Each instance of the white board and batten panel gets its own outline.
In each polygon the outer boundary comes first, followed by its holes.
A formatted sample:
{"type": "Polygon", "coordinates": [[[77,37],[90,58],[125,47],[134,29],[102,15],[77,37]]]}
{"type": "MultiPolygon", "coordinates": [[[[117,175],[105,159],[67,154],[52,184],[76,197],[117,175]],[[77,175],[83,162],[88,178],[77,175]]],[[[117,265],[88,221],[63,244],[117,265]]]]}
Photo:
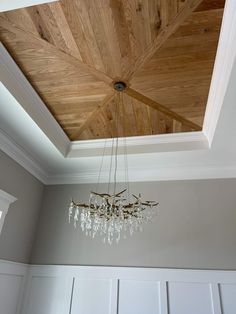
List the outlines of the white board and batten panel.
{"type": "Polygon", "coordinates": [[[174,282],[168,282],[168,300],[169,314],[181,313],[182,314],[198,313],[205,314],[216,314],[212,311],[214,310],[212,302],[213,302],[211,292],[211,288],[210,284],[204,283],[196,283],[174,282]]]}
{"type": "Polygon", "coordinates": [[[25,286],[25,283],[28,267],[27,265],[6,261],[0,259],[0,314],[17,314],[20,312],[21,304],[25,286]]]}
{"type": "Polygon", "coordinates": [[[236,314],[236,271],[207,271],[185,270],[105,267],[61,266],[29,266],[0,260],[0,314],[93,314],[191,314],[236,314]],[[23,307],[21,305],[24,293],[23,307]]]}
{"type": "Polygon", "coordinates": [[[236,271],[213,271],[137,268],[127,267],[47,266],[31,266],[29,273],[24,306],[21,314],[119,314],[236,314],[236,271]]]}
{"type": "Polygon", "coordinates": [[[25,300],[22,309],[21,313],[24,314],[69,314],[70,312],[72,282],[71,278],[60,276],[57,277],[52,274],[52,275],[39,276],[29,275],[27,286],[25,293],[25,300]]]}
{"type": "Polygon", "coordinates": [[[112,280],[102,279],[82,279],[76,278],[74,284],[74,288],[72,301],[71,314],[85,313],[88,314],[111,314],[111,304],[112,280]]]}
{"type": "Polygon", "coordinates": [[[2,275],[1,273],[0,278],[0,312],[6,314],[15,314],[17,311],[18,303],[21,289],[22,285],[22,276],[2,275]]]}
{"type": "Polygon", "coordinates": [[[160,314],[161,312],[159,296],[159,282],[155,281],[150,281],[128,280],[121,280],[119,284],[118,309],[118,314],[128,314],[133,313],[138,314],[142,314],[146,313],[151,314],[160,314]]]}
{"type": "Polygon", "coordinates": [[[236,284],[221,284],[219,285],[220,291],[221,302],[222,310],[223,314],[235,314],[236,312],[236,284]]]}

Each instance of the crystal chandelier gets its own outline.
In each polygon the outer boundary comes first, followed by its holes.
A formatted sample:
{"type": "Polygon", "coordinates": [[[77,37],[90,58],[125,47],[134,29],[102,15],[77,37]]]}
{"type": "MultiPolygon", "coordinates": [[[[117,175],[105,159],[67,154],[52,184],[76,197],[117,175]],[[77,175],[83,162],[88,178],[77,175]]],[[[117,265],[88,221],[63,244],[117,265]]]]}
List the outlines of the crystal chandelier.
{"type": "MultiPolygon", "coordinates": [[[[115,240],[118,244],[122,234],[125,239],[127,234],[131,235],[136,231],[142,231],[142,224],[152,220],[153,216],[156,212],[156,208],[158,204],[156,201],[143,201],[140,193],[138,196],[132,194],[132,202],[130,199],[128,173],[128,164],[126,138],[124,138],[124,150],[125,178],[126,187],[124,190],[117,192],[117,174],[118,148],[119,140],[117,134],[117,138],[112,140],[111,155],[108,188],[107,192],[103,193],[98,193],[98,189],[100,181],[100,177],[106,148],[106,140],[105,142],[101,164],[97,184],[96,191],[90,193],[90,198],[88,204],[84,203],[77,203],[72,200],[69,207],[69,222],[73,222],[75,228],[79,226],[86,235],[92,237],[99,236],[103,238],[104,243],[107,242],[111,245],[115,240]],[[114,173],[114,180],[111,184],[111,178],[112,170],[114,173]],[[112,192],[110,192],[112,183],[113,185],[112,192]],[[113,165],[113,158],[114,160],[114,170],[112,169],[113,165]]],[[[116,104],[116,113],[115,117],[117,133],[118,132],[118,121],[120,102],[123,101],[123,92],[126,86],[124,82],[114,82],[114,88],[117,93],[118,98],[116,104]]]]}

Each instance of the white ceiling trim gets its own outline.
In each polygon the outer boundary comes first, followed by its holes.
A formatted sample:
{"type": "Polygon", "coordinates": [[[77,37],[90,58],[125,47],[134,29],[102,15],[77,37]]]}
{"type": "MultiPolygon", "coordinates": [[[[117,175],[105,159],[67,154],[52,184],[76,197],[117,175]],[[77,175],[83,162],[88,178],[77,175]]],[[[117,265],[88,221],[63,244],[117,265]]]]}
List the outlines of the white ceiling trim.
{"type": "MultiPolygon", "coordinates": [[[[118,153],[123,154],[125,146],[127,147],[127,154],[140,154],[147,153],[164,152],[185,151],[203,149],[208,149],[209,147],[208,141],[204,133],[200,131],[201,132],[191,132],[170,134],[166,134],[146,136],[142,136],[123,138],[119,138],[119,146],[118,153]]],[[[96,140],[92,140],[76,141],[71,142],[70,148],[66,158],[97,156],[102,156],[105,146],[105,155],[110,154],[112,146],[112,139],[100,139],[96,140]]]]}
{"type": "Polygon", "coordinates": [[[211,146],[215,132],[218,120],[224,99],[230,76],[235,58],[236,54],[236,0],[226,0],[220,35],[216,57],[214,67],[209,93],[207,105],[204,120],[203,127],[203,131],[207,138],[210,146],[211,146]]]}
{"type": "Polygon", "coordinates": [[[59,0],[0,0],[0,12],[3,12],[17,9],[32,6],[47,3],[58,1],[59,0]]]}
{"type": "Polygon", "coordinates": [[[70,142],[68,138],[62,129],[39,96],[24,75],[8,52],[2,43],[0,43],[0,80],[2,83],[22,107],[49,139],[60,152],[64,157],[69,150],[70,142]]]}
{"type": "Polygon", "coordinates": [[[37,161],[27,152],[11,138],[2,130],[0,128],[0,149],[14,160],[24,168],[35,177],[45,184],[48,182],[48,177],[47,172],[42,168],[44,167],[40,166],[38,161],[37,161]]]}
{"type": "MultiPolygon", "coordinates": [[[[182,166],[170,167],[167,169],[157,169],[154,167],[149,165],[146,169],[134,168],[129,168],[129,182],[144,182],[157,181],[190,180],[210,179],[229,178],[236,178],[236,167],[229,166],[209,165],[204,165],[196,167],[182,166]]],[[[48,178],[47,183],[48,185],[67,184],[87,184],[96,183],[98,179],[98,172],[91,172],[69,173],[57,175],[52,175],[48,178]]],[[[99,182],[102,183],[107,183],[109,176],[109,172],[102,171],[99,182]]],[[[117,182],[125,182],[125,172],[119,171],[117,179],[117,182]]],[[[144,158],[144,165],[145,163],[145,156],[144,158]]]]}

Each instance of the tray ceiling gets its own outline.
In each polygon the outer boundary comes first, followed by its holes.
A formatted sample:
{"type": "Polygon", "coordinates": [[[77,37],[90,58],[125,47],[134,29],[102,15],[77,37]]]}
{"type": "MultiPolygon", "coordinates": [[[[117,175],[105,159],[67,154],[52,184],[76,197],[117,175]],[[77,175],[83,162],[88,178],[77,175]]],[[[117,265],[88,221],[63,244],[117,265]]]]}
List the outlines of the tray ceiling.
{"type": "Polygon", "coordinates": [[[147,1],[125,0],[121,1],[115,0],[62,0],[60,1],[7,12],[0,14],[0,39],[68,136],[72,140],[107,138],[114,136],[130,136],[160,134],[201,130],[214,63],[225,1],[219,0],[151,0],[147,1]],[[122,95],[112,90],[113,82],[118,80],[126,81],[128,87],[122,95]],[[119,107],[118,130],[115,125],[116,103],[119,107]]]}

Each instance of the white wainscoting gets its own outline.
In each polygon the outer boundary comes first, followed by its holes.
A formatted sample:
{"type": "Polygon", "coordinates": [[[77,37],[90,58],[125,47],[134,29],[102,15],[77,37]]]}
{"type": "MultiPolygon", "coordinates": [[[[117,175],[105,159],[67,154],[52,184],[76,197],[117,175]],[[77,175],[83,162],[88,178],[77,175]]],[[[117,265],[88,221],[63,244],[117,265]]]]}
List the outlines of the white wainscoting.
{"type": "Polygon", "coordinates": [[[0,260],[0,314],[236,314],[236,271],[186,270],[116,267],[59,266],[32,266],[0,260]]]}
{"type": "Polygon", "coordinates": [[[236,271],[214,271],[162,269],[145,268],[111,267],[65,266],[30,266],[28,276],[23,308],[21,314],[236,314],[236,271]]]}
{"type": "Polygon", "coordinates": [[[28,267],[27,265],[6,261],[0,259],[0,314],[16,314],[20,313],[21,309],[21,304],[25,286],[26,278],[28,267]]]}

